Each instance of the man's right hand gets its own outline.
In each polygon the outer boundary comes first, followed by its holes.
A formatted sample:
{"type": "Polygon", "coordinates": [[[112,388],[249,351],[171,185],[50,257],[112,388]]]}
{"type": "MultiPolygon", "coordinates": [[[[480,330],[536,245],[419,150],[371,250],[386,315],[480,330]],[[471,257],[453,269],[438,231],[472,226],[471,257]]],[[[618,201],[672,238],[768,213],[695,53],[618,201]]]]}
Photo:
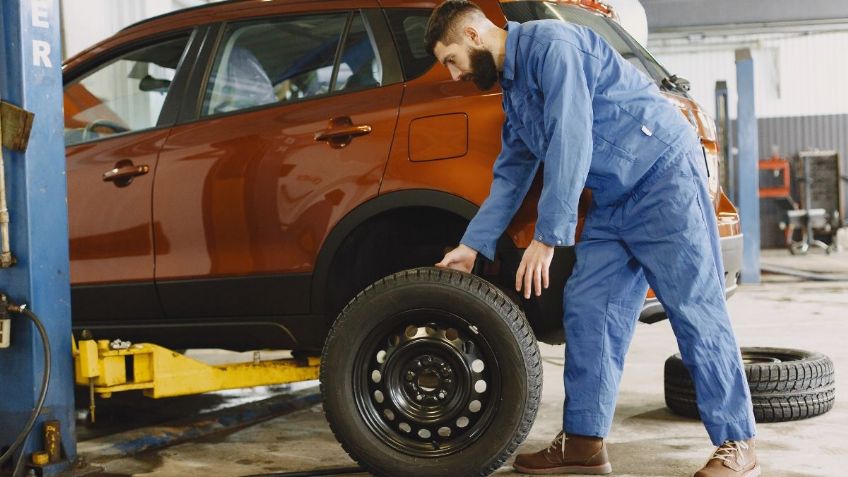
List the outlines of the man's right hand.
{"type": "Polygon", "coordinates": [[[477,256],[477,251],[465,245],[462,244],[446,254],[442,261],[436,264],[436,267],[453,269],[465,272],[470,274],[477,256]]]}

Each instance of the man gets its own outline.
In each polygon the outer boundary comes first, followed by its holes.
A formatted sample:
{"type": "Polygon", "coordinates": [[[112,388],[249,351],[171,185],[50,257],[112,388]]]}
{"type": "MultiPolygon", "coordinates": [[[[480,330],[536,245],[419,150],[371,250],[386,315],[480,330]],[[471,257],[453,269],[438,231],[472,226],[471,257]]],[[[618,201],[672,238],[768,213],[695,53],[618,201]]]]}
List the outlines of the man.
{"type": "Polygon", "coordinates": [[[507,24],[506,31],[491,23],[474,3],[460,0],[449,0],[433,11],[426,33],[427,48],[451,73],[454,80],[472,81],[483,91],[500,82],[506,119],[502,132],[502,150],[495,163],[491,193],[469,225],[460,246],[446,254],[438,266],[470,271],[478,253],[493,260],[497,241],[524,198],[538,168],[543,166],[543,188],[539,201],[535,238],[525,251],[516,275],[516,287],[527,298],[547,287],[554,246],[574,245],[579,197],[584,186],[592,189],[593,199],[576,252],[577,263],[565,289],[564,325],[566,336],[565,400],[563,430],[546,450],[517,456],[514,466],[520,472],[538,474],[562,473],[605,474],[612,472],[603,440],[610,430],[625,355],[649,284],[665,307],[684,360],[694,379],[700,413],[716,451],[695,477],[760,476],[754,450],[755,426],[747,381],[726,308],[717,228],[705,182],[704,160],[697,135],[673,105],[661,96],[658,88],[590,29],[554,20],[507,24]]]}

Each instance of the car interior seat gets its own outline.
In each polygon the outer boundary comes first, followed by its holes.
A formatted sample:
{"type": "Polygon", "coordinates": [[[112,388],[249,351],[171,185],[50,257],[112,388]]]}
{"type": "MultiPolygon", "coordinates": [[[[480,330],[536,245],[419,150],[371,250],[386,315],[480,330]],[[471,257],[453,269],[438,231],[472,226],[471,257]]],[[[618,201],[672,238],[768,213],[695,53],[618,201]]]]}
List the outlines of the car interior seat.
{"type": "Polygon", "coordinates": [[[270,78],[261,63],[251,51],[243,47],[235,46],[228,51],[222,59],[218,73],[214,80],[214,84],[207,111],[211,114],[239,110],[278,102],[270,78]]]}

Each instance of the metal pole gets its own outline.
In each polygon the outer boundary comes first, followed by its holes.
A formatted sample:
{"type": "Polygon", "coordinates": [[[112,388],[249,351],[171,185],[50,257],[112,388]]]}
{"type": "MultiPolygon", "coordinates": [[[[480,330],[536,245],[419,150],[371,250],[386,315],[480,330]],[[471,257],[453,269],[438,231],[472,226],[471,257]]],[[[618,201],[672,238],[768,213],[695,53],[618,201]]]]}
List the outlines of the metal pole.
{"type": "MultiPolygon", "coordinates": [[[[37,475],[55,476],[69,469],[76,456],[70,309],[67,201],[63,136],[61,60],[59,0],[3,0],[0,7],[0,98],[35,114],[26,151],[4,149],[6,189],[10,221],[10,243],[16,263],[9,268],[0,270],[0,290],[14,303],[25,304],[40,317],[51,345],[51,372],[45,405],[27,442],[21,450],[27,464],[33,452],[49,450],[50,459],[37,475]]],[[[13,316],[10,348],[0,350],[0,449],[13,442],[35,406],[46,365],[39,335],[28,320],[13,316]]]]}
{"type": "Polygon", "coordinates": [[[803,180],[804,186],[804,195],[803,206],[806,211],[806,230],[805,243],[806,247],[815,243],[811,210],[813,206],[812,201],[812,185],[810,161],[811,157],[802,155],[799,157],[803,162],[803,166],[804,176],[803,180]]]}
{"type": "Polygon", "coordinates": [[[759,212],[758,131],[755,109],[754,67],[750,48],[736,50],[737,90],[738,94],[737,135],[738,155],[735,166],[735,177],[738,182],[737,199],[743,236],[743,265],[740,282],[744,284],[760,283],[760,223],[759,212]]]}
{"type": "Polygon", "coordinates": [[[720,149],[722,186],[726,194],[732,202],[737,203],[736,191],[738,187],[735,174],[735,163],[732,153],[732,144],[731,123],[729,113],[729,91],[726,81],[717,81],[715,88],[715,98],[716,102],[715,109],[718,137],[720,144],[720,149]]]}

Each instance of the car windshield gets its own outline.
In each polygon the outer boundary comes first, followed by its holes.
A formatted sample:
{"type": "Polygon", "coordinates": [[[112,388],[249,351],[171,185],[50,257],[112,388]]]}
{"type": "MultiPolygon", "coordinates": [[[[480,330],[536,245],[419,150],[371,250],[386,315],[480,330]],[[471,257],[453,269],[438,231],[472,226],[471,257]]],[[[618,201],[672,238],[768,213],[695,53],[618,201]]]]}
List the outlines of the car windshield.
{"type": "Polygon", "coordinates": [[[507,20],[521,23],[534,20],[549,19],[557,19],[589,27],[601,36],[628,61],[657,82],[661,84],[663,79],[668,77],[669,73],[636,41],[615,21],[603,15],[575,5],[571,5],[540,1],[518,1],[501,4],[507,20]]]}

